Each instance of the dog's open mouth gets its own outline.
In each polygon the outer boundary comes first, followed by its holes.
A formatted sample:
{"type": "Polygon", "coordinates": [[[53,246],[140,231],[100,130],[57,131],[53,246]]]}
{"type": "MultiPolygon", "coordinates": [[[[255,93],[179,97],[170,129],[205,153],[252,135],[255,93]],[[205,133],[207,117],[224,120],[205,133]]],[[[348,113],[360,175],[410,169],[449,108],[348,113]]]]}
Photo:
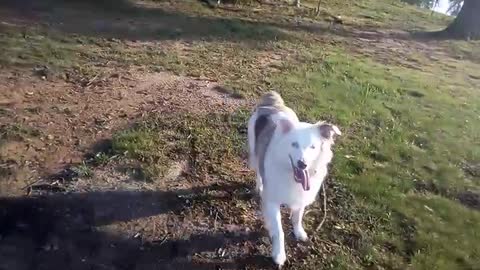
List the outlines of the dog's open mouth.
{"type": "Polygon", "coordinates": [[[292,169],[293,167],[294,180],[298,183],[300,183],[305,191],[306,191],[310,190],[310,186],[309,175],[308,170],[303,170],[299,168],[296,166],[295,165],[291,156],[289,156],[291,163],[292,169]]]}

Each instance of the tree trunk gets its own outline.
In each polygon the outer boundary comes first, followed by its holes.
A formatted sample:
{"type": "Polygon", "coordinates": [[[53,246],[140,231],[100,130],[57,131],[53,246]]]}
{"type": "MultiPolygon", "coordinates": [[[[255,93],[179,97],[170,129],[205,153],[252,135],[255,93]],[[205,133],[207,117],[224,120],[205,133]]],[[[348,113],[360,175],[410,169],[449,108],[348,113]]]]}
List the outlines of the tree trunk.
{"type": "Polygon", "coordinates": [[[442,35],[449,38],[454,38],[470,40],[471,39],[480,39],[480,0],[464,0],[463,5],[459,13],[455,19],[446,29],[441,32],[442,35]]]}

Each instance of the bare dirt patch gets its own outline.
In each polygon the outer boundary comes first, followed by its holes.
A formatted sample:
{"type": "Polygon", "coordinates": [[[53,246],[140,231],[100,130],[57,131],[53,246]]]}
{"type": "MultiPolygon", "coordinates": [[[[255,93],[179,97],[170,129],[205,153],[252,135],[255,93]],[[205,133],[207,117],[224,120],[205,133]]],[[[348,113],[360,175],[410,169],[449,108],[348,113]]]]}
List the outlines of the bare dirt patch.
{"type": "MultiPolygon", "coordinates": [[[[4,82],[0,87],[0,103],[5,114],[0,114],[1,123],[16,125],[38,131],[39,136],[13,141],[5,140],[0,149],[1,159],[10,162],[9,168],[18,171],[25,167],[30,171],[37,171],[39,176],[45,176],[57,172],[70,165],[79,163],[91,149],[94,143],[110,138],[113,132],[123,127],[133,120],[152,112],[163,113],[174,110],[201,113],[212,111],[230,112],[248,104],[246,100],[232,97],[226,93],[221,93],[212,89],[219,87],[218,83],[178,76],[167,73],[158,73],[148,74],[137,71],[128,72],[105,72],[94,77],[82,86],[55,79],[51,81],[35,77],[6,72],[2,73],[0,80],[4,82]]],[[[36,172],[27,179],[18,179],[18,185],[10,183],[2,185],[2,191],[13,194],[17,193],[19,188],[36,179],[36,172]]]]}

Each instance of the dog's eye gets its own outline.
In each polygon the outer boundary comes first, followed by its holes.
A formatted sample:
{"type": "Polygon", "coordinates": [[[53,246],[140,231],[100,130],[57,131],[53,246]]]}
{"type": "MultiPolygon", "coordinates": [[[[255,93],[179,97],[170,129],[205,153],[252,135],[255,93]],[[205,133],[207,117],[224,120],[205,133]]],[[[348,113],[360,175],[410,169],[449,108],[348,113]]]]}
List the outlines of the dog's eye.
{"type": "Polygon", "coordinates": [[[292,147],[297,148],[299,148],[299,146],[298,142],[292,142],[291,146],[292,144],[292,147]]]}

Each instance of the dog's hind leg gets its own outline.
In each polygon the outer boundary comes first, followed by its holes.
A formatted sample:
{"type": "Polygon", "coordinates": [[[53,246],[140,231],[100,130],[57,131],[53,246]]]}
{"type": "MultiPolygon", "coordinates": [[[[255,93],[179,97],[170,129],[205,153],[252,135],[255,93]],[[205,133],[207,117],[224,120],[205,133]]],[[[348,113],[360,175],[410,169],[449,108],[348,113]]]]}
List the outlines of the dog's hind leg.
{"type": "MultiPolygon", "coordinates": [[[[259,165],[257,159],[253,150],[254,145],[250,145],[249,150],[249,154],[248,161],[250,169],[254,170],[256,175],[256,190],[260,195],[263,189],[263,184],[262,179],[259,168],[258,169],[259,165]]],[[[250,144],[250,139],[249,142],[250,144]]]]}
{"type": "Polygon", "coordinates": [[[297,239],[301,241],[305,241],[308,240],[308,236],[303,227],[303,226],[302,222],[305,208],[304,207],[300,207],[300,208],[290,210],[292,211],[291,215],[291,219],[294,231],[294,234],[297,239]]]}
{"type": "Polygon", "coordinates": [[[262,179],[259,168],[258,167],[259,165],[256,157],[254,151],[254,142],[253,144],[249,137],[249,144],[248,163],[250,169],[254,170],[256,174],[256,190],[260,195],[263,189],[263,184],[262,179]]]}
{"type": "Polygon", "coordinates": [[[254,115],[249,119],[248,124],[248,131],[247,129],[248,135],[248,164],[250,168],[251,169],[255,171],[256,175],[256,190],[260,195],[263,189],[263,184],[262,179],[259,168],[259,164],[258,159],[255,152],[256,143],[255,130],[255,124],[257,119],[257,115],[254,115]]]}
{"type": "Polygon", "coordinates": [[[262,202],[262,211],[264,218],[265,225],[269,233],[271,239],[272,247],[272,258],[277,265],[281,266],[285,263],[286,259],[285,247],[284,238],[284,234],[282,226],[281,217],[280,205],[276,204],[277,203],[262,202]]]}
{"type": "Polygon", "coordinates": [[[255,123],[257,118],[255,114],[249,119],[248,124],[247,132],[248,150],[248,164],[250,168],[250,169],[258,171],[257,170],[258,162],[255,155],[255,144],[256,140],[255,135],[255,123]]]}
{"type": "Polygon", "coordinates": [[[262,193],[263,187],[263,182],[259,167],[259,165],[254,154],[250,154],[249,158],[250,168],[254,170],[256,175],[256,191],[260,194],[262,193]]]}

